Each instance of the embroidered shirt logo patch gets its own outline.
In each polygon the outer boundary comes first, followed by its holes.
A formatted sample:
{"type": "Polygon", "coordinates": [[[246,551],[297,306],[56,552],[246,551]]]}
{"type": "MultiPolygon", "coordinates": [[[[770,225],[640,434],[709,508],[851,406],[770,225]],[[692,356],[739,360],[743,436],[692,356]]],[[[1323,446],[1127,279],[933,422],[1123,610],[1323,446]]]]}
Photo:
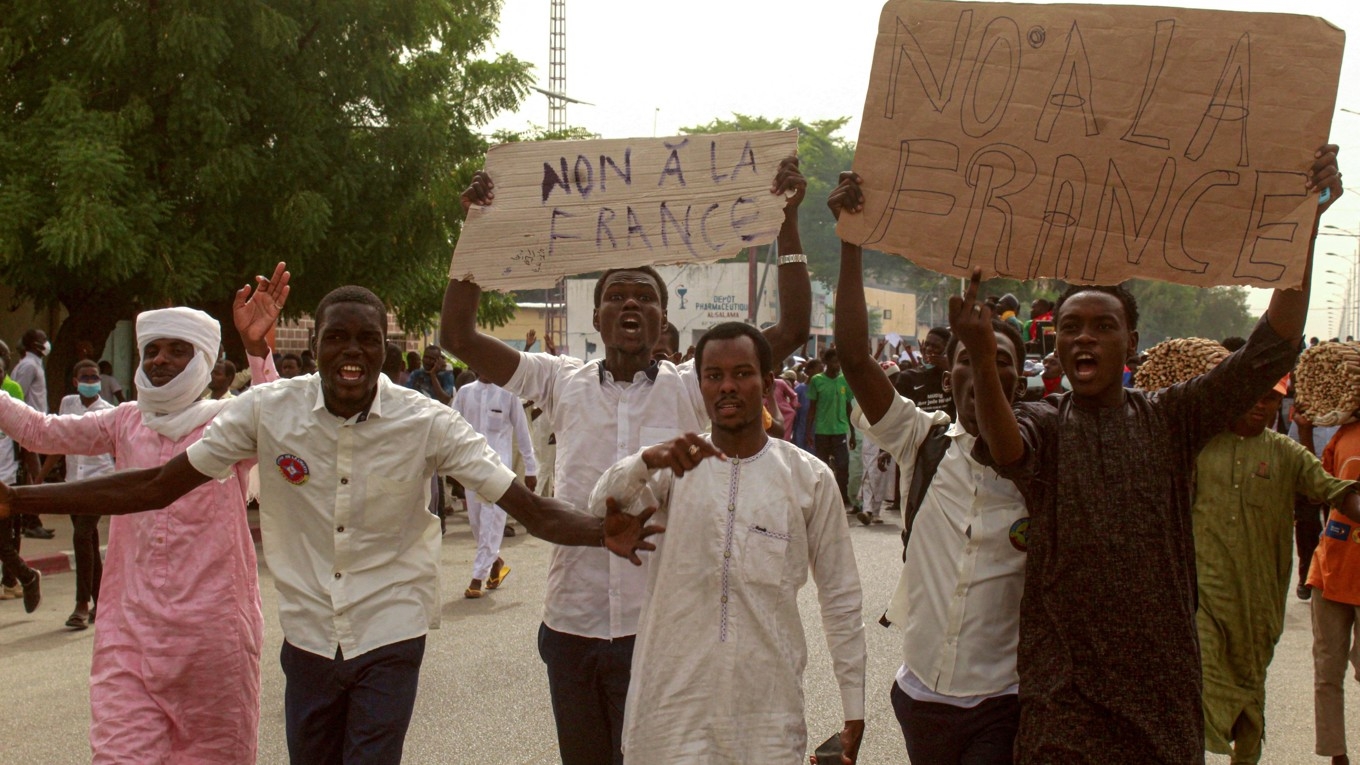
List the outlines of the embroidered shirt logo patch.
{"type": "Polygon", "coordinates": [[[291,454],[282,454],[276,458],[276,464],[281,474],[285,480],[294,485],[301,485],[307,482],[309,475],[309,468],[303,459],[291,454]]]}
{"type": "Polygon", "coordinates": [[[1028,548],[1028,534],[1030,523],[1030,518],[1026,517],[1018,520],[1013,523],[1009,530],[1009,541],[1015,549],[1021,552],[1027,552],[1028,548]]]}

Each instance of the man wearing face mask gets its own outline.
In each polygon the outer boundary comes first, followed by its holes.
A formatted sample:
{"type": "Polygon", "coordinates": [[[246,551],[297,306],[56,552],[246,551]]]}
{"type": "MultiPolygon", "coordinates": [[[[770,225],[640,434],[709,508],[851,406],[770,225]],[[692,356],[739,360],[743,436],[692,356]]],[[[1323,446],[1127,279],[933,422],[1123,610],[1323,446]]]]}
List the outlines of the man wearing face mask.
{"type": "MultiPolygon", "coordinates": [[[[97,602],[102,578],[102,562],[99,552],[99,517],[72,515],[76,584],[76,607],[65,623],[66,627],[76,630],[86,629],[95,617],[92,602],[97,602]]],[[[77,393],[63,397],[59,407],[59,414],[80,416],[89,412],[114,409],[112,405],[100,397],[102,384],[97,363],[86,356],[74,364],[72,374],[77,393]]],[[[112,454],[105,453],[98,455],[69,455],[66,464],[66,479],[71,481],[88,479],[113,472],[115,468],[112,454]]],[[[61,455],[51,453],[42,464],[41,475],[45,481],[61,455]]]]}
{"type": "MultiPolygon", "coordinates": [[[[90,682],[92,762],[242,763],[256,760],[263,622],[254,543],[243,511],[250,463],[241,463],[226,480],[210,482],[160,510],[111,518],[100,593],[90,682]]],[[[0,394],[0,428],[23,446],[40,452],[86,455],[112,453],[118,471],[158,466],[195,444],[226,401],[201,399],[221,343],[219,322],[201,311],[180,307],[142,312],[135,327],[142,361],[135,378],[139,400],[78,416],[46,416],[0,394]]],[[[265,338],[287,297],[289,276],[280,262],[270,280],[259,276],[257,290],[247,285],[236,293],[233,314],[257,383],[278,379],[265,338]]]]}
{"type": "Polygon", "coordinates": [[[912,369],[904,369],[893,380],[894,386],[899,394],[915,403],[920,410],[927,413],[943,411],[953,418],[955,414],[953,399],[943,387],[943,375],[946,365],[944,353],[950,338],[949,330],[944,327],[936,327],[929,330],[921,345],[922,366],[912,369]]]}
{"type": "MultiPolygon", "coordinates": [[[[31,328],[25,332],[21,339],[23,356],[13,369],[12,376],[15,382],[19,384],[24,392],[24,401],[37,412],[47,413],[47,391],[44,367],[45,357],[50,353],[51,345],[44,331],[36,328],[31,328]]],[[[52,539],[56,532],[43,526],[40,519],[35,516],[23,516],[13,521],[22,531],[23,535],[31,538],[52,539]]]]}

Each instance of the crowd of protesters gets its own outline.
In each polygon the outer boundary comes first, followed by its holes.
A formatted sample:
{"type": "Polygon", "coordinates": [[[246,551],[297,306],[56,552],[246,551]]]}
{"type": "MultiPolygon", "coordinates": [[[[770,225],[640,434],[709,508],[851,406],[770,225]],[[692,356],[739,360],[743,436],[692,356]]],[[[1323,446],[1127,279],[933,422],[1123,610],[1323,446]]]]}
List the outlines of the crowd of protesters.
{"type": "MultiPolygon", "coordinates": [[[[522,351],[477,329],[478,284],[448,282],[437,344],[407,359],[386,337],[387,307],[367,288],[338,287],[315,308],[316,338],[307,353],[275,356],[267,341],[290,291],[285,265],[236,293],[232,318],[247,353],[245,371],[223,357],[219,323],[189,307],[147,311],[138,316],[136,394],[128,397],[86,348],[68,376],[75,394],[49,401],[43,364],[50,347],[41,330],[24,334],[0,396],[0,597],[39,608],[42,578],[19,557],[20,539],[43,535],[42,514],[73,516],[78,584],[70,629],[94,627],[90,740],[95,762],[253,762],[256,754],[263,614],[245,505],[257,498],[268,566],[279,590],[286,742],[293,763],[399,762],[429,630],[439,625],[437,567],[447,480],[456,479],[478,545],[465,598],[490,597],[511,572],[500,548],[510,516],[553,546],[538,643],[562,763],[800,763],[809,752],[801,681],[808,654],[796,594],[811,577],[842,706],[843,729],[813,754],[814,763],[856,762],[865,731],[865,689],[886,684],[907,755],[916,763],[1202,763],[1205,749],[1256,763],[1265,737],[1265,674],[1282,631],[1297,520],[1300,598],[1311,602],[1316,682],[1316,754],[1347,763],[1342,687],[1360,613],[1360,422],[1323,434],[1287,404],[1308,308],[1308,289],[1276,289],[1266,314],[1214,369],[1155,392],[1130,387],[1139,361],[1138,302],[1122,286],[1078,285],[1032,301],[1025,321],[1015,295],[980,296],[980,271],[950,303],[949,322],[910,342],[870,339],[860,247],[843,241],[834,343],[806,359],[812,292],[796,218],[807,186],[795,157],[780,162],[769,190],[788,199],[778,239],[779,322],[761,331],[739,322],[716,326],[684,353],[667,315],[668,285],[651,267],[612,268],[597,279],[593,302],[604,358],[576,360],[530,334],[522,351]],[[903,558],[869,563],[902,570],[881,623],[902,631],[903,659],[893,678],[866,678],[865,609],[849,526],[880,524],[901,517],[903,558]],[[98,517],[114,515],[101,567],[98,517]]],[[[1304,190],[1328,192],[1317,218],[1342,194],[1334,145],[1316,151],[1304,190]]],[[[858,175],[846,172],[827,202],[839,218],[865,209],[858,175]]],[[[494,205],[494,179],[479,172],[462,198],[465,207],[494,205]]]]}

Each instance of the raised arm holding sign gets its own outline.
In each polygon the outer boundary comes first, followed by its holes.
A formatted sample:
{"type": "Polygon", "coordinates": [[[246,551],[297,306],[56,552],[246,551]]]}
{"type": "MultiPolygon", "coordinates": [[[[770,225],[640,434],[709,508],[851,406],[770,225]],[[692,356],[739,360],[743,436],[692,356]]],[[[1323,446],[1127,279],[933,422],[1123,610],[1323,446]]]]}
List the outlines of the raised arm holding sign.
{"type": "Polygon", "coordinates": [[[1326,142],[1334,106],[1345,34],[1321,19],[1291,15],[1093,5],[1041,5],[890,0],[882,12],[854,169],[861,176],[869,204],[863,215],[842,218],[837,229],[844,240],[903,256],[934,271],[963,276],[980,267],[986,275],[1110,284],[1137,277],[1195,285],[1295,286],[1299,284],[1317,197],[1303,192],[1312,159],[1305,148],[1326,142]]]}
{"type": "MultiPolygon", "coordinates": [[[[555,496],[567,502],[585,502],[599,477],[618,460],[641,449],[686,433],[704,432],[710,425],[693,361],[653,363],[652,353],[666,322],[668,287],[642,254],[634,252],[593,259],[586,268],[607,269],[596,285],[593,321],[604,347],[604,359],[585,361],[565,356],[523,353],[477,330],[476,314],[482,285],[471,279],[450,279],[440,320],[442,345],[468,362],[480,375],[541,407],[557,438],[555,496]]],[[[547,670],[562,762],[572,765],[617,761],[632,651],[647,572],[622,568],[597,551],[556,548],[549,573],[539,645],[547,670]],[[586,674],[579,670],[589,654],[596,669],[586,674]]],[[[810,322],[811,290],[797,224],[797,210],[807,187],[794,156],[766,166],[751,207],[780,207],[778,283],[780,307],[778,324],[763,332],[777,359],[792,353],[806,341],[810,322]]],[[[462,199],[471,216],[491,217],[515,195],[516,180],[479,172],[462,199]]],[[[507,241],[539,237],[552,230],[553,219],[541,220],[521,230],[502,230],[502,239],[483,243],[502,252],[507,241]]],[[[454,260],[455,273],[463,273],[461,264],[494,262],[463,239],[454,260]]]]}

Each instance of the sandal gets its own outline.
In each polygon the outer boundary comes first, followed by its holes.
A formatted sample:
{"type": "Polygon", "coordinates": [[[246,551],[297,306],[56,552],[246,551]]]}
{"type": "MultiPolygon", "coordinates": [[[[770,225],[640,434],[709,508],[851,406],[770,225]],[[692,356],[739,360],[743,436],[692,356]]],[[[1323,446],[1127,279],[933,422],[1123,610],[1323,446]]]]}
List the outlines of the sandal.
{"type": "Polygon", "coordinates": [[[89,624],[89,617],[87,613],[73,612],[65,622],[65,626],[74,630],[84,630],[88,628],[89,624]]]}
{"type": "Polygon", "coordinates": [[[498,557],[493,566],[486,584],[487,589],[497,589],[508,575],[511,569],[498,557]]]}

